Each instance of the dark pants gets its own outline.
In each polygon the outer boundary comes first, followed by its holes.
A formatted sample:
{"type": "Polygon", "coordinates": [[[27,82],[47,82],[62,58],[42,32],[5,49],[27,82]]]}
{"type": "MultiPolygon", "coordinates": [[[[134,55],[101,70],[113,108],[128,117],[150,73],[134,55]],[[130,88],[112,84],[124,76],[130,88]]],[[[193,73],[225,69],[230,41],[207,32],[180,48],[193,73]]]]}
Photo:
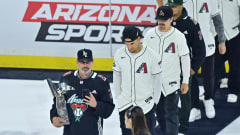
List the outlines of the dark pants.
{"type": "MultiPolygon", "coordinates": [[[[216,54],[216,64],[215,62],[216,68],[216,72],[217,70],[215,77],[217,82],[221,77],[218,73],[220,72],[221,74],[221,68],[219,69],[218,65],[223,65],[226,59],[227,60],[228,60],[229,65],[229,69],[228,82],[229,93],[234,94],[238,94],[240,90],[240,53],[240,35],[239,33],[236,37],[228,41],[226,41],[226,46],[227,50],[225,55],[219,55],[218,51],[216,54]]],[[[215,86],[216,87],[217,83],[215,86]]]]}
{"type": "Polygon", "coordinates": [[[166,96],[166,97],[162,95],[156,109],[157,119],[161,129],[162,134],[160,135],[177,135],[178,133],[179,120],[178,117],[178,104],[180,92],[180,90],[177,90],[177,91],[171,94],[166,96]]]}
{"type": "Polygon", "coordinates": [[[179,120],[180,124],[179,129],[179,133],[181,133],[185,134],[187,131],[189,127],[189,118],[191,107],[191,83],[192,77],[190,77],[189,82],[189,91],[185,94],[180,94],[181,106],[181,108],[179,110],[179,120]]]}
{"type": "MultiPolygon", "coordinates": [[[[145,115],[147,122],[148,127],[150,132],[151,132],[151,135],[155,135],[155,127],[156,123],[155,110],[155,104],[154,107],[147,113],[145,115]]],[[[122,131],[122,135],[132,135],[131,130],[126,128],[125,124],[125,120],[124,115],[125,117],[125,112],[127,109],[123,111],[119,112],[120,120],[120,127],[122,131]]]]}
{"type": "Polygon", "coordinates": [[[199,88],[198,77],[197,79],[198,75],[196,72],[192,77],[191,88],[190,86],[191,91],[190,95],[191,93],[191,108],[198,108],[198,109],[200,108],[199,99],[199,88]]]}
{"type": "MultiPolygon", "coordinates": [[[[201,72],[203,79],[203,84],[205,91],[204,96],[205,94],[205,100],[207,100],[214,97],[214,82],[215,78],[214,73],[215,55],[207,56],[202,66],[202,72],[201,72]]],[[[192,79],[191,94],[192,98],[192,108],[199,108],[199,83],[197,81],[197,77],[195,78],[193,78],[197,75],[194,75],[192,79]]]]}
{"type": "MultiPolygon", "coordinates": [[[[225,62],[227,59],[226,55],[223,55],[219,54],[218,46],[217,48],[216,46],[215,55],[215,78],[214,93],[215,96],[216,90],[218,90],[220,88],[221,78],[223,78],[227,77],[225,67],[225,62]]],[[[216,44],[217,45],[218,45],[217,38],[217,37],[215,38],[216,44]]]]}

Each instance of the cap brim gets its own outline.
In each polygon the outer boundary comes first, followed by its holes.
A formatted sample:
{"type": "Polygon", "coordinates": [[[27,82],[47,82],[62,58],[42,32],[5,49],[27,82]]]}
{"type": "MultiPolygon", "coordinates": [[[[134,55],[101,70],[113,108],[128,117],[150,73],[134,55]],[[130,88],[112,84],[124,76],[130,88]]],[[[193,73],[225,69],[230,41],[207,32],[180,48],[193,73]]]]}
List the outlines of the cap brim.
{"type": "Polygon", "coordinates": [[[93,59],[85,58],[81,59],[78,59],[79,62],[88,61],[89,62],[93,61],[93,59]]]}
{"type": "Polygon", "coordinates": [[[170,18],[162,17],[155,17],[155,20],[168,20],[170,18]]]}
{"type": "Polygon", "coordinates": [[[125,39],[130,39],[132,40],[127,42],[132,42],[136,40],[138,37],[122,37],[122,41],[125,42],[126,42],[125,39]]]}

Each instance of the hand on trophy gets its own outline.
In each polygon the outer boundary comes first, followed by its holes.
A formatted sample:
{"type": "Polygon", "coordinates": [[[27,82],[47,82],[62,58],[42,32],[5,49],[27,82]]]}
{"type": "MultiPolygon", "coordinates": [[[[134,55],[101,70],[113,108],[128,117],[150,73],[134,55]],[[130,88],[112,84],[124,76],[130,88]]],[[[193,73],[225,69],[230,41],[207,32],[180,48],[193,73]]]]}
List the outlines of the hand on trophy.
{"type": "Polygon", "coordinates": [[[95,98],[92,94],[93,93],[89,92],[90,95],[89,96],[85,96],[84,102],[85,101],[90,107],[96,108],[97,104],[97,102],[95,98]]]}
{"type": "Polygon", "coordinates": [[[53,117],[52,121],[54,126],[57,127],[61,127],[64,125],[61,123],[66,123],[67,121],[59,117],[53,117]]]}

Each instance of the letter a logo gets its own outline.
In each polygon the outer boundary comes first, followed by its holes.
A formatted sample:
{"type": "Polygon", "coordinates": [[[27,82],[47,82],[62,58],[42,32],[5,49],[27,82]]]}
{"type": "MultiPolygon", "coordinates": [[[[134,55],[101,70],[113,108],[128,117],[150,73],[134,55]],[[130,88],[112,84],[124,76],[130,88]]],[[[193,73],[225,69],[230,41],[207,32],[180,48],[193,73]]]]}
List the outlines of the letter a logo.
{"type": "Polygon", "coordinates": [[[170,45],[166,48],[165,52],[170,53],[175,53],[175,43],[170,43],[170,45]]]}
{"type": "Polygon", "coordinates": [[[204,13],[202,12],[208,13],[209,11],[207,3],[206,2],[204,3],[203,4],[199,12],[200,13],[204,13]]]}
{"type": "Polygon", "coordinates": [[[142,63],[141,65],[136,72],[137,73],[142,73],[140,72],[144,73],[148,73],[147,70],[147,64],[146,63],[142,63]]]}

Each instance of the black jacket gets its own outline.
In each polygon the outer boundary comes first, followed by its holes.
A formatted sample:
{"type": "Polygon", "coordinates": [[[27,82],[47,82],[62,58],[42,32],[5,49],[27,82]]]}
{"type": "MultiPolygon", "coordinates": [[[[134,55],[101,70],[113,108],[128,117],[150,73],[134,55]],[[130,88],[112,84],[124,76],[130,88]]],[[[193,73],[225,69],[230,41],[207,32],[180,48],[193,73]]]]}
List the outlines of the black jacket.
{"type": "MultiPolygon", "coordinates": [[[[68,125],[64,126],[64,135],[98,135],[102,134],[103,118],[105,118],[109,117],[112,113],[115,106],[113,103],[112,95],[111,93],[110,86],[108,81],[105,77],[94,72],[90,75],[90,77],[85,79],[81,79],[79,75],[77,70],[75,71],[65,73],[62,77],[61,76],[60,82],[64,82],[71,86],[75,88],[75,90],[68,91],[64,96],[67,103],[67,107],[69,119],[70,121],[70,125],[68,125]],[[89,90],[94,96],[97,101],[97,107],[93,108],[87,105],[83,100],[84,94],[83,89],[89,89],[89,90]]],[[[54,116],[58,116],[56,108],[55,98],[54,103],[50,112],[50,115],[51,121],[54,116]]]]}
{"type": "Polygon", "coordinates": [[[206,53],[205,45],[204,41],[200,28],[199,24],[194,20],[188,16],[187,17],[187,12],[185,8],[184,8],[182,12],[182,14],[178,19],[173,21],[172,24],[172,26],[176,28],[184,34],[186,38],[190,53],[191,61],[191,68],[196,72],[197,72],[199,68],[203,63],[205,59],[206,53]]]}

